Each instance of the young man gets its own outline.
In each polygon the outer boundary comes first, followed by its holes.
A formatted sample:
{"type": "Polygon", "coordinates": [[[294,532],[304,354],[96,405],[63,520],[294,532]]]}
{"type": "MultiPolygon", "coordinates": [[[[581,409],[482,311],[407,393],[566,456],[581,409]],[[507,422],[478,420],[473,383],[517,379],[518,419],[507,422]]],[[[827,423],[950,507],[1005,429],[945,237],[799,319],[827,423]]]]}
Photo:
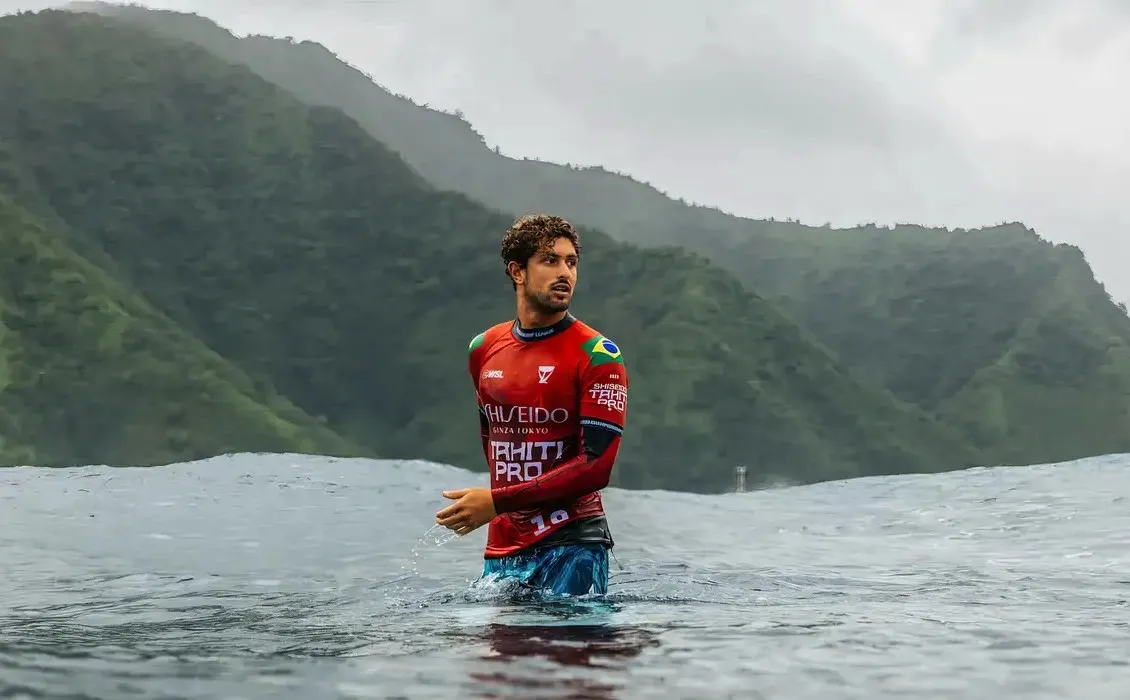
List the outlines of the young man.
{"type": "Polygon", "coordinates": [[[443,496],[457,502],[437,512],[435,521],[462,536],[489,522],[483,574],[516,579],[530,587],[573,595],[607,592],[608,554],[613,545],[599,491],[607,486],[625,423],[629,378],[618,346],[568,312],[576,281],[581,246],[575,229],[560,216],[532,215],[519,218],[503,237],[501,255],[517,296],[517,320],[500,323],[477,335],[469,344],[469,368],[479,407],[482,446],[490,471],[490,487],[444,491],[443,496]]]}

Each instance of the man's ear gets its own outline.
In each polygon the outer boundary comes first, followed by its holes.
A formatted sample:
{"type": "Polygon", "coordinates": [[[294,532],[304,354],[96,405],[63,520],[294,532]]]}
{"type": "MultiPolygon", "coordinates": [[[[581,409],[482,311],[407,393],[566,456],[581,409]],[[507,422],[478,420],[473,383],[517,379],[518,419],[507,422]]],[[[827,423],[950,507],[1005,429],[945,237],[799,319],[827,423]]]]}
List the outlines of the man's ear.
{"type": "Polygon", "coordinates": [[[524,283],[525,269],[520,264],[515,261],[510,261],[507,265],[507,271],[512,280],[516,284],[520,284],[524,283]]]}

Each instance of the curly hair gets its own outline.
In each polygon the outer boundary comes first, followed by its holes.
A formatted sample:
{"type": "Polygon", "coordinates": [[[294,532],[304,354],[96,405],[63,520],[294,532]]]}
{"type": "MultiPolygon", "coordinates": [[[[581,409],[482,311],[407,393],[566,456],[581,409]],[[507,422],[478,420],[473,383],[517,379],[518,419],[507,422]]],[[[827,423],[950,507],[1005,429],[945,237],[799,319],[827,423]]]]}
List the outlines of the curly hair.
{"type": "MultiPolygon", "coordinates": [[[[577,231],[568,221],[559,216],[544,214],[530,214],[518,218],[504,234],[501,246],[501,257],[506,267],[513,261],[525,268],[530,258],[540,251],[553,246],[557,238],[563,237],[568,239],[574,246],[579,257],[582,248],[577,231]]],[[[513,287],[517,288],[512,278],[513,287]]]]}

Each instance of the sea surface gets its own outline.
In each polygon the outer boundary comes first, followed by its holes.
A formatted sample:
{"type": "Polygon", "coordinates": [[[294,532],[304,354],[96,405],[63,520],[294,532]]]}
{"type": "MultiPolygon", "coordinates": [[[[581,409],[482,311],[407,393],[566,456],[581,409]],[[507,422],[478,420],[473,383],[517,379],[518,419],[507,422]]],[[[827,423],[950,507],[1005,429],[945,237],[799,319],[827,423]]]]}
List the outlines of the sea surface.
{"type": "Polygon", "coordinates": [[[858,698],[1113,699],[1130,698],[1130,458],[1123,456],[1046,466],[979,469],[943,474],[873,478],[714,496],[608,489],[605,503],[617,542],[608,597],[567,601],[529,601],[496,582],[477,582],[486,528],[461,538],[431,526],[444,489],[483,484],[486,476],[431,463],[333,459],[291,455],[238,455],[155,468],[0,469],[0,698],[272,698],[768,698],[788,700],[858,698]]]}

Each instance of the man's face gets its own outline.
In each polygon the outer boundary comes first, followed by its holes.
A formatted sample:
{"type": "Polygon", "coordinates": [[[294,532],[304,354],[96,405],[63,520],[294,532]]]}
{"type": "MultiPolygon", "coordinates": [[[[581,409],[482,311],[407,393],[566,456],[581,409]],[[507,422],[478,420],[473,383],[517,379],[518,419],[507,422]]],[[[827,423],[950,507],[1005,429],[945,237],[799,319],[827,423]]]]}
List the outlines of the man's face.
{"type": "Polygon", "coordinates": [[[520,272],[524,277],[524,293],[533,307],[548,313],[560,312],[568,309],[576,283],[578,257],[575,247],[568,238],[558,237],[550,247],[544,248],[531,257],[525,270],[520,272]]]}

